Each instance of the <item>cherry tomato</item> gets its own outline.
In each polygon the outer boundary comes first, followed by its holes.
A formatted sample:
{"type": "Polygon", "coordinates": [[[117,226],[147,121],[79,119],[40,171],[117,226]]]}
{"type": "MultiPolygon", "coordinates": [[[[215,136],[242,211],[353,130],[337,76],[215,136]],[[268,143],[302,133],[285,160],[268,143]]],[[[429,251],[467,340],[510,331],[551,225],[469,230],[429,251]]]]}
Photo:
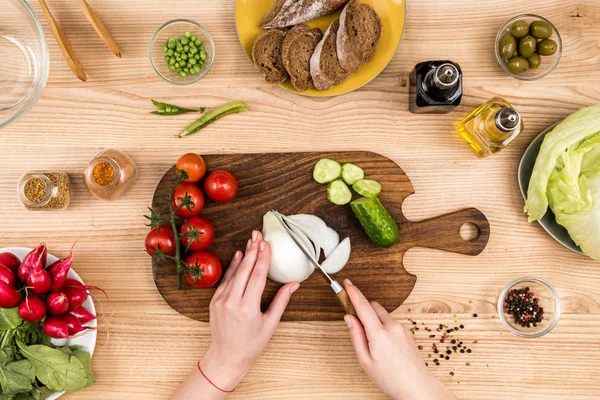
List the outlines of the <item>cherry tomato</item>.
{"type": "Polygon", "coordinates": [[[204,196],[199,187],[191,183],[184,183],[175,187],[173,195],[173,201],[172,206],[175,210],[182,204],[183,198],[188,197],[192,203],[188,206],[184,206],[177,211],[176,214],[181,217],[186,218],[199,214],[204,206],[204,196]]]}
{"type": "Polygon", "coordinates": [[[184,180],[184,182],[191,183],[195,183],[200,181],[204,176],[206,172],[206,164],[204,160],[200,155],[193,153],[187,153],[180,157],[176,165],[177,170],[186,172],[188,178],[184,180]]]}
{"type": "Polygon", "coordinates": [[[154,255],[159,248],[164,253],[171,256],[175,256],[175,237],[173,229],[169,226],[160,226],[160,228],[157,227],[152,229],[147,235],[145,240],[145,244],[146,250],[150,255],[154,255]]]}
{"type": "Polygon", "coordinates": [[[238,190],[238,182],[234,175],[227,171],[219,170],[210,173],[207,177],[204,184],[204,188],[207,196],[216,202],[228,202],[232,200],[236,197],[238,190]]]}
{"type": "Polygon", "coordinates": [[[196,288],[207,288],[212,286],[220,279],[222,272],[222,266],[220,261],[214,254],[204,251],[202,252],[195,252],[188,256],[185,262],[190,267],[185,270],[185,277],[189,284],[196,288]]]}
{"type": "Polygon", "coordinates": [[[204,250],[210,246],[214,240],[215,233],[213,224],[205,218],[197,216],[196,217],[192,217],[183,222],[180,231],[181,242],[186,249],[194,251],[199,251],[204,250]]]}

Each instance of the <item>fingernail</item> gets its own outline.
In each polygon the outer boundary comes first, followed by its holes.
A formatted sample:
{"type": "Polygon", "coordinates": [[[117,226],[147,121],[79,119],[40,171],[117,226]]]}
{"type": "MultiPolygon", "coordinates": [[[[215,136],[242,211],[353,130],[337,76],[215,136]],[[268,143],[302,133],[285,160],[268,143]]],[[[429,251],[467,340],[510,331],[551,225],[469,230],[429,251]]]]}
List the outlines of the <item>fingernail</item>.
{"type": "Polygon", "coordinates": [[[241,257],[241,253],[240,251],[236,251],[235,255],[234,256],[234,261],[238,261],[241,257]]]}
{"type": "Polygon", "coordinates": [[[259,246],[259,251],[262,252],[264,251],[266,247],[266,243],[263,241],[262,241],[259,246]]]}
{"type": "Polygon", "coordinates": [[[252,241],[256,241],[258,237],[258,231],[253,231],[252,234],[252,241]]]}
{"type": "Polygon", "coordinates": [[[349,279],[345,279],[344,282],[345,283],[348,285],[353,286],[353,284],[349,279]]]}
{"type": "Polygon", "coordinates": [[[290,290],[290,294],[292,294],[297,291],[300,287],[300,283],[296,283],[290,290]]]}
{"type": "Polygon", "coordinates": [[[250,249],[252,241],[252,240],[249,239],[247,243],[246,250],[246,251],[250,249]]]}
{"type": "Polygon", "coordinates": [[[352,320],[350,316],[346,315],[345,317],[344,315],[344,319],[349,329],[353,328],[352,327],[352,320]]]}

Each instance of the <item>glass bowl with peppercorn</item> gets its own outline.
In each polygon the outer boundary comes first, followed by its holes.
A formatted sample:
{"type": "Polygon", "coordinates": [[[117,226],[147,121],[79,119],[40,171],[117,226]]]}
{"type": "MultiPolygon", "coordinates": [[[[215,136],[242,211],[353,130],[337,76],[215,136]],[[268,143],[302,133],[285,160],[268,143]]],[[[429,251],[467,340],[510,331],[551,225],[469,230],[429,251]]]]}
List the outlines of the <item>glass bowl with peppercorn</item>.
{"type": "Polygon", "coordinates": [[[154,71],[164,80],[175,85],[183,86],[195,83],[204,77],[212,67],[215,55],[215,49],[214,42],[210,34],[199,24],[193,21],[185,19],[175,19],[167,22],[157,29],[150,42],[149,49],[149,58],[154,71]]]}
{"type": "Polygon", "coordinates": [[[516,79],[530,81],[540,79],[550,74],[556,67],[561,59],[562,51],[562,42],[560,34],[553,24],[543,17],[531,14],[526,14],[511,18],[498,32],[495,43],[495,53],[498,62],[505,72],[516,79]]]}
{"type": "Polygon", "coordinates": [[[560,298],[556,290],[549,283],[542,279],[533,277],[524,277],[509,283],[501,292],[498,299],[497,308],[500,319],[509,330],[520,337],[529,338],[535,338],[543,336],[551,331],[558,323],[561,312],[560,298]]]}

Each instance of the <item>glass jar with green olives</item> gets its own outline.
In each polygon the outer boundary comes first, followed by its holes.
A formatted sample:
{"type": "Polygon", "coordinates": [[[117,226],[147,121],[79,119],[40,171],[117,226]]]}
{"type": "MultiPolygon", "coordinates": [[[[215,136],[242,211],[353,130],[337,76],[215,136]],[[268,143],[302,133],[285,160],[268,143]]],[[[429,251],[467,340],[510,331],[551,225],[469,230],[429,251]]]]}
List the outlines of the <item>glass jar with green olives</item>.
{"type": "Polygon", "coordinates": [[[514,18],[507,22],[499,31],[496,40],[496,55],[499,63],[508,74],[516,78],[524,80],[534,80],[548,75],[556,66],[560,60],[562,43],[558,31],[547,19],[534,15],[526,14],[514,18]]]}

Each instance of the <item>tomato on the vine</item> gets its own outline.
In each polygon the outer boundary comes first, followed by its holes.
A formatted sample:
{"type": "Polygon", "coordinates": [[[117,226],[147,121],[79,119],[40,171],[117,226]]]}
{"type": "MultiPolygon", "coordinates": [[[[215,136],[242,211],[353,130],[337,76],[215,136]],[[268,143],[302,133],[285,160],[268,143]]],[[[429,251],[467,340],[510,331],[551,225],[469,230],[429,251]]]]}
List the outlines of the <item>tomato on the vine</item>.
{"type": "Polygon", "coordinates": [[[185,218],[191,217],[199,214],[204,206],[204,196],[199,187],[191,183],[183,183],[175,187],[173,194],[173,198],[172,207],[175,209],[179,208],[184,202],[188,202],[188,204],[181,207],[176,213],[179,216],[185,218]]]}
{"type": "Polygon", "coordinates": [[[232,200],[236,197],[238,190],[238,182],[234,175],[227,171],[222,170],[218,170],[210,173],[207,177],[204,184],[204,188],[207,196],[215,202],[228,202],[232,200]]]}
{"type": "Polygon", "coordinates": [[[189,284],[196,288],[207,288],[212,286],[220,279],[222,272],[222,266],[220,261],[214,254],[204,251],[193,253],[186,258],[185,278],[189,284]]]}
{"type": "Polygon", "coordinates": [[[198,216],[192,217],[184,221],[181,227],[180,232],[181,241],[187,250],[198,251],[204,250],[210,246],[214,240],[215,233],[213,224],[205,218],[198,216]]]}
{"type": "Polygon", "coordinates": [[[159,248],[165,255],[175,256],[175,237],[173,229],[169,226],[159,226],[161,227],[156,227],[150,230],[146,237],[145,242],[146,251],[151,255],[154,255],[159,248]]]}
{"type": "Polygon", "coordinates": [[[206,164],[204,160],[200,155],[193,153],[187,153],[180,157],[177,162],[176,167],[178,171],[184,171],[187,177],[183,182],[191,183],[195,183],[200,181],[204,176],[206,172],[206,164]]]}

